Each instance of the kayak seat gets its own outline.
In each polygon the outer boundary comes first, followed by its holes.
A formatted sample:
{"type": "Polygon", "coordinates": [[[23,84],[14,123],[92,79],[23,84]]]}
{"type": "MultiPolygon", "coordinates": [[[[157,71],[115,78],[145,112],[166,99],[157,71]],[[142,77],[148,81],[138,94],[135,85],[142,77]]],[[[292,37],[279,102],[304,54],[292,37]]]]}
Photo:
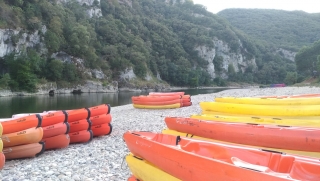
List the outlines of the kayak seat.
{"type": "Polygon", "coordinates": [[[291,168],[295,159],[294,158],[294,157],[281,154],[277,153],[272,153],[270,157],[269,164],[268,162],[268,167],[273,171],[281,173],[290,173],[291,168]]]}

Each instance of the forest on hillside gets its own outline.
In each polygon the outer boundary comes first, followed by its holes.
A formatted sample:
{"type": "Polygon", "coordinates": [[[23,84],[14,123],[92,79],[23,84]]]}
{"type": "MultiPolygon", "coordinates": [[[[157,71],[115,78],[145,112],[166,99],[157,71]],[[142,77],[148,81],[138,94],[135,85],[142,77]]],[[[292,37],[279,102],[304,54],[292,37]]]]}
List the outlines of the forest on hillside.
{"type": "MultiPolygon", "coordinates": [[[[20,90],[35,91],[37,83],[49,81],[54,81],[61,85],[72,82],[77,82],[88,78],[83,72],[78,70],[74,64],[66,63],[50,58],[52,53],[63,51],[70,55],[84,59],[86,67],[93,69],[101,69],[107,77],[104,81],[106,85],[113,80],[118,80],[121,72],[132,66],[135,74],[143,81],[148,72],[154,77],[159,76],[171,85],[186,86],[213,85],[211,84],[224,85],[226,81],[244,82],[266,84],[288,82],[295,83],[299,76],[296,72],[295,63],[282,57],[266,47],[261,45],[254,39],[231,25],[227,20],[209,12],[202,5],[195,5],[191,0],[181,4],[169,4],[162,0],[157,1],[147,0],[132,0],[132,7],[117,0],[107,0],[95,1],[92,6],[100,6],[102,11],[102,17],[90,17],[85,13],[89,5],[81,5],[75,1],[62,4],[46,0],[0,0],[0,28],[21,29],[26,32],[32,32],[46,25],[47,29],[46,33],[41,35],[44,39],[49,52],[45,55],[40,54],[40,49],[26,49],[23,53],[9,55],[0,59],[0,79],[2,87],[8,87],[12,90],[20,90]],[[214,37],[227,42],[233,52],[242,52],[246,57],[255,57],[258,67],[258,71],[253,71],[249,68],[245,73],[240,72],[236,73],[231,65],[229,68],[228,73],[229,80],[225,80],[218,77],[212,80],[206,69],[208,62],[199,57],[195,47],[200,45],[210,47],[214,46],[212,41],[214,37]]],[[[221,58],[217,57],[213,61],[217,73],[221,70],[221,58]]],[[[14,36],[10,38],[13,45],[18,38],[14,36]]]]}
{"type": "Polygon", "coordinates": [[[254,38],[262,46],[275,49],[278,48],[282,48],[293,51],[297,52],[304,46],[310,46],[316,41],[320,40],[320,13],[308,13],[301,11],[287,11],[281,10],[259,9],[228,9],[221,11],[217,14],[220,16],[227,19],[231,25],[239,29],[254,38]]]}

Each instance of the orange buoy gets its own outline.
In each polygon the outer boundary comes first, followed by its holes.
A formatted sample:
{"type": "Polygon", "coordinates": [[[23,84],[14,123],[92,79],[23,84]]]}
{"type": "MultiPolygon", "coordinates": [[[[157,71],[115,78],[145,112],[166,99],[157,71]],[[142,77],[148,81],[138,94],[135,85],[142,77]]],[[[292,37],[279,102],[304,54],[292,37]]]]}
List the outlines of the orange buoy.
{"type": "Polygon", "coordinates": [[[112,121],[112,117],[111,114],[101,114],[101,115],[90,117],[92,127],[93,126],[103,124],[110,123],[112,121]]]}
{"type": "Polygon", "coordinates": [[[55,136],[63,134],[68,134],[70,129],[70,126],[68,122],[62,122],[60,123],[59,123],[52,125],[44,127],[43,128],[43,138],[46,138],[55,136]]]}
{"type": "Polygon", "coordinates": [[[46,127],[47,126],[56,124],[60,123],[67,122],[68,117],[66,116],[68,116],[66,111],[51,111],[47,112],[40,114],[42,118],[42,127],[46,127]]]}
{"type": "Polygon", "coordinates": [[[112,130],[112,125],[109,123],[105,124],[104,124],[92,126],[92,129],[91,127],[93,134],[93,136],[98,136],[107,135],[111,134],[112,130]]]}
{"type": "Polygon", "coordinates": [[[52,137],[48,137],[41,140],[44,142],[45,142],[45,150],[59,149],[63,148],[68,147],[70,142],[70,138],[68,134],[62,134],[58,135],[52,137]]]}
{"type": "Polygon", "coordinates": [[[88,119],[90,117],[89,114],[89,109],[87,108],[82,108],[80,109],[67,110],[66,112],[67,114],[67,120],[69,123],[72,122],[84,119],[88,119]]]}
{"type": "Polygon", "coordinates": [[[5,163],[5,156],[1,151],[0,153],[0,171],[2,169],[5,163]]]}
{"type": "Polygon", "coordinates": [[[2,135],[2,137],[4,137],[8,139],[8,141],[3,141],[3,147],[5,148],[20,145],[35,143],[40,142],[43,136],[43,131],[42,127],[37,127],[39,128],[30,128],[22,131],[6,134],[2,135]]]}
{"type": "Polygon", "coordinates": [[[101,104],[103,105],[93,106],[95,107],[90,107],[88,108],[89,112],[89,117],[97,116],[100,115],[105,114],[109,114],[111,110],[111,108],[109,104],[101,104]]]}
{"type": "Polygon", "coordinates": [[[34,143],[22,145],[11,147],[9,147],[4,150],[3,151],[6,160],[16,159],[25,158],[29,158],[38,156],[44,152],[45,147],[45,143],[44,142],[40,142],[38,143],[34,143]]]}
{"type": "Polygon", "coordinates": [[[92,130],[82,130],[84,131],[80,131],[69,133],[70,139],[70,144],[73,143],[85,143],[91,141],[93,137],[93,133],[92,130]]]}
{"type": "Polygon", "coordinates": [[[35,115],[30,115],[19,117],[7,119],[5,121],[1,121],[1,122],[3,129],[3,134],[7,134],[16,132],[31,128],[38,127],[42,126],[41,125],[42,119],[40,115],[38,114],[33,114],[35,115]]]}
{"type": "Polygon", "coordinates": [[[89,130],[91,127],[91,121],[88,119],[81,119],[83,120],[76,121],[69,123],[70,125],[70,130],[69,132],[71,133],[84,130],[89,130]]]}

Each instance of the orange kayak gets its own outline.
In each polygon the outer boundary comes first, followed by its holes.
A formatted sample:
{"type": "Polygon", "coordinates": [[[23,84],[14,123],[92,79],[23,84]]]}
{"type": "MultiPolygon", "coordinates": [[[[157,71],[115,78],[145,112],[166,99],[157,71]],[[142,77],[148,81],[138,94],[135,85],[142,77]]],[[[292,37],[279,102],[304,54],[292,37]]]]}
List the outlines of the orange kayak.
{"type": "Polygon", "coordinates": [[[4,167],[5,163],[5,157],[3,153],[1,151],[0,154],[0,170],[4,167]]]}
{"type": "Polygon", "coordinates": [[[63,148],[68,147],[70,142],[70,138],[68,134],[60,134],[55,136],[42,139],[43,142],[45,142],[45,150],[59,149],[63,148]]]}
{"type": "Polygon", "coordinates": [[[241,144],[273,148],[293,150],[313,152],[320,152],[320,129],[314,128],[290,127],[267,125],[246,124],[240,123],[235,123],[219,122],[200,120],[191,118],[175,117],[166,117],[165,121],[168,128],[179,132],[183,132],[191,134],[198,136],[212,139],[241,144]]]}
{"type": "Polygon", "coordinates": [[[93,131],[93,136],[96,136],[94,137],[98,136],[107,135],[111,134],[112,130],[112,125],[109,123],[105,124],[97,125],[91,127],[92,133],[93,131]]]}
{"type": "Polygon", "coordinates": [[[91,141],[93,137],[93,133],[92,130],[82,130],[84,131],[79,131],[70,133],[68,134],[70,138],[70,144],[73,143],[85,143],[91,141]]]}
{"type": "Polygon", "coordinates": [[[103,105],[93,106],[95,107],[90,107],[88,108],[89,112],[89,117],[97,116],[100,115],[105,114],[109,114],[111,110],[111,108],[109,104],[101,104],[103,105]]]}
{"type": "Polygon", "coordinates": [[[132,101],[133,104],[144,105],[168,105],[173,104],[180,103],[183,101],[180,99],[173,99],[175,100],[163,101],[159,101],[151,102],[153,101],[148,102],[144,101],[132,101]]]}
{"type": "Polygon", "coordinates": [[[108,114],[102,114],[97,116],[91,117],[90,118],[92,127],[93,126],[102,124],[111,123],[112,119],[112,117],[110,113],[108,114]]]}
{"type": "Polygon", "coordinates": [[[67,122],[62,122],[60,123],[59,123],[52,125],[44,127],[43,128],[43,138],[46,138],[55,136],[63,134],[68,134],[70,129],[69,123],[67,122]]]}
{"type": "Polygon", "coordinates": [[[19,132],[11,133],[3,135],[3,137],[5,137],[10,141],[3,141],[3,147],[5,148],[20,145],[35,143],[40,142],[43,136],[43,131],[42,127],[37,127],[39,128],[30,128],[19,132]]]}
{"type": "Polygon", "coordinates": [[[150,92],[149,95],[152,96],[167,96],[178,95],[182,96],[186,93],[184,92],[150,92]]]}
{"type": "Polygon", "coordinates": [[[127,181],[143,181],[136,178],[136,177],[132,175],[132,176],[129,177],[127,181]]]}
{"type": "Polygon", "coordinates": [[[40,115],[38,114],[34,114],[36,115],[30,115],[18,117],[6,119],[3,120],[5,121],[0,121],[2,125],[3,129],[3,134],[7,134],[16,132],[31,128],[38,127],[42,126],[41,125],[42,119],[40,115]]]}
{"type": "Polygon", "coordinates": [[[182,104],[182,108],[183,107],[191,106],[192,104],[192,102],[183,102],[182,104]]]}
{"type": "Polygon", "coordinates": [[[91,121],[88,119],[81,119],[83,120],[76,121],[69,123],[70,125],[70,130],[69,132],[71,133],[84,130],[89,130],[91,127],[91,121]]]}
{"type": "Polygon", "coordinates": [[[259,178],[259,180],[269,181],[292,180],[297,180],[320,181],[320,163],[318,159],[306,157],[303,157],[257,149],[204,141],[177,136],[147,132],[132,132],[128,131],[123,136],[125,142],[131,153],[146,160],[160,169],[177,178],[186,181],[232,181],[236,180],[255,181],[259,178]]]}
{"type": "Polygon", "coordinates": [[[44,127],[60,123],[67,122],[67,118],[68,119],[66,111],[48,111],[50,112],[46,112],[41,114],[42,120],[42,127],[44,127]]]}
{"type": "Polygon", "coordinates": [[[142,102],[156,102],[169,101],[179,99],[181,99],[181,95],[174,95],[170,96],[133,96],[131,97],[132,101],[133,102],[137,101],[142,102]]]}
{"type": "Polygon", "coordinates": [[[82,108],[80,109],[66,110],[68,119],[67,119],[69,123],[80,120],[84,119],[88,119],[90,117],[89,114],[89,109],[87,108],[82,108]]]}
{"type": "Polygon", "coordinates": [[[44,142],[40,142],[38,143],[34,143],[17,146],[11,147],[6,148],[3,152],[5,155],[6,160],[16,159],[25,158],[29,158],[38,156],[44,152],[45,147],[45,143],[44,142]]]}

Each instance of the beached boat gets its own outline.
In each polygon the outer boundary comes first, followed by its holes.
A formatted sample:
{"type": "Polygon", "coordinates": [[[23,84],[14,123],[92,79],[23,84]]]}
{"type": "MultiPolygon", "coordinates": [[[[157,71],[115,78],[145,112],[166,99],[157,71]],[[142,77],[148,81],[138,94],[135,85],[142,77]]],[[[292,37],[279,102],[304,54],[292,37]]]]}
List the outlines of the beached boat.
{"type": "Polygon", "coordinates": [[[7,134],[16,132],[31,128],[38,127],[40,127],[42,122],[42,119],[40,115],[38,114],[34,114],[36,115],[28,115],[19,117],[11,118],[0,119],[1,126],[0,127],[0,131],[2,130],[2,134],[7,134]],[[1,128],[2,126],[2,129],[1,128]]]}
{"type": "Polygon", "coordinates": [[[0,154],[0,170],[3,169],[3,168],[5,164],[5,156],[1,151],[0,154]]]}
{"type": "Polygon", "coordinates": [[[177,104],[163,105],[143,105],[133,104],[134,109],[135,108],[146,109],[171,109],[178,108],[182,107],[182,104],[180,103],[175,103],[177,104]]]}
{"type": "Polygon", "coordinates": [[[173,99],[175,100],[163,101],[149,101],[151,102],[143,101],[132,101],[133,104],[142,105],[168,105],[175,104],[180,103],[178,104],[182,103],[182,99],[173,99]]]}
{"type": "Polygon", "coordinates": [[[39,128],[31,128],[17,132],[6,134],[2,135],[8,140],[3,142],[3,146],[4,148],[11,147],[19,145],[29,144],[34,143],[40,142],[43,136],[43,131],[42,127],[37,127],[39,128]]]}
{"type": "Polygon", "coordinates": [[[84,143],[89,142],[91,141],[93,137],[93,133],[92,130],[82,130],[84,131],[71,132],[68,134],[70,138],[70,144],[75,143],[84,143]]]}
{"type": "Polygon", "coordinates": [[[34,143],[22,145],[10,147],[4,149],[3,152],[5,155],[6,160],[16,159],[25,158],[30,158],[38,156],[44,152],[45,148],[45,144],[44,142],[40,142],[38,143],[34,143]]]}
{"type": "Polygon", "coordinates": [[[276,152],[287,153],[295,155],[297,155],[311,157],[320,158],[320,152],[309,152],[305,151],[289,150],[282,149],[272,148],[257,146],[248,145],[240,144],[218,140],[202,137],[195,135],[189,133],[179,132],[175,130],[167,129],[162,130],[162,134],[166,134],[184,137],[196,139],[208,141],[220,143],[232,145],[236,145],[246,147],[254,148],[276,152]]]}
{"type": "Polygon", "coordinates": [[[70,126],[68,122],[61,122],[63,123],[59,123],[52,125],[44,127],[42,127],[43,129],[43,138],[46,138],[55,136],[63,134],[68,134],[70,129],[70,126]]]}
{"type": "Polygon", "coordinates": [[[262,96],[259,98],[299,98],[314,97],[320,97],[320,94],[319,93],[315,93],[313,94],[304,94],[290,95],[274,96],[262,96]]]}
{"type": "Polygon", "coordinates": [[[211,111],[229,113],[241,114],[245,114],[249,115],[251,114],[265,116],[320,116],[320,105],[260,105],[238,104],[231,103],[213,102],[200,102],[200,106],[203,111],[211,111]]]}
{"type": "Polygon", "coordinates": [[[197,180],[206,181],[237,180],[256,181],[257,179],[266,181],[271,180],[305,180],[316,181],[320,180],[320,164],[318,159],[284,154],[237,146],[210,142],[157,133],[145,132],[135,132],[127,131],[123,137],[131,153],[148,161],[160,169],[177,178],[186,181],[192,181],[197,180]]]}
{"type": "Polygon", "coordinates": [[[91,127],[91,123],[90,119],[84,119],[80,120],[68,123],[70,124],[70,130],[69,132],[71,133],[84,130],[89,130],[91,127]]]}
{"type": "Polygon", "coordinates": [[[228,115],[222,113],[214,112],[210,112],[213,114],[208,114],[211,113],[207,111],[206,114],[194,114],[190,116],[191,118],[203,120],[220,121],[226,122],[245,123],[258,124],[275,125],[290,126],[305,127],[309,127],[320,128],[320,123],[318,120],[306,119],[300,119],[302,120],[296,119],[284,119],[276,117],[253,116],[247,115],[235,115],[237,114],[230,115],[232,114],[228,115]]]}
{"type": "Polygon", "coordinates": [[[266,98],[248,97],[216,97],[215,100],[217,102],[230,103],[241,104],[245,104],[264,105],[319,105],[320,103],[320,97],[304,98],[266,98]]]}
{"type": "Polygon", "coordinates": [[[104,124],[111,123],[112,119],[112,118],[111,114],[100,114],[102,115],[98,115],[96,116],[90,117],[91,125],[92,126],[104,124]]]}
{"type": "Polygon", "coordinates": [[[57,135],[55,136],[49,137],[42,139],[42,143],[43,141],[45,144],[45,150],[59,149],[64,148],[69,146],[70,142],[70,138],[68,134],[59,134],[61,135],[57,135]]]}
{"type": "Polygon", "coordinates": [[[133,175],[132,175],[126,180],[129,181],[144,181],[139,179],[138,179],[133,175]]]}
{"type": "Polygon", "coordinates": [[[107,135],[111,134],[112,130],[112,125],[109,123],[105,123],[107,124],[96,125],[91,127],[91,129],[93,133],[93,135],[94,137],[99,136],[107,135]]]}
{"type": "Polygon", "coordinates": [[[202,137],[241,144],[259,146],[273,148],[285,149],[294,150],[314,152],[320,152],[320,129],[314,128],[289,127],[277,126],[248,124],[236,123],[232,123],[209,121],[200,120],[191,118],[177,117],[166,117],[165,122],[168,128],[174,130],[181,132],[184,132],[202,137]]]}
{"type": "Polygon", "coordinates": [[[180,181],[180,180],[165,172],[155,166],[146,160],[133,155],[134,154],[128,154],[126,157],[126,161],[132,174],[134,175],[136,179],[140,180],[149,181],[180,181]]]}
{"type": "Polygon", "coordinates": [[[180,95],[163,96],[146,96],[140,95],[142,96],[132,96],[131,99],[133,103],[137,101],[140,102],[157,102],[170,101],[179,99],[180,100],[182,96],[180,95]]]}
{"type": "Polygon", "coordinates": [[[184,92],[149,92],[149,95],[152,96],[165,96],[180,95],[182,96],[186,93],[184,92]]]}
{"type": "MultiPolygon", "coordinates": [[[[64,111],[46,111],[42,113],[24,113],[16,114],[12,115],[12,118],[22,118],[28,116],[40,115],[41,121],[40,126],[44,127],[55,124],[68,121],[67,120],[67,113],[64,111]]],[[[33,127],[35,127],[34,125],[33,127]]]]}

